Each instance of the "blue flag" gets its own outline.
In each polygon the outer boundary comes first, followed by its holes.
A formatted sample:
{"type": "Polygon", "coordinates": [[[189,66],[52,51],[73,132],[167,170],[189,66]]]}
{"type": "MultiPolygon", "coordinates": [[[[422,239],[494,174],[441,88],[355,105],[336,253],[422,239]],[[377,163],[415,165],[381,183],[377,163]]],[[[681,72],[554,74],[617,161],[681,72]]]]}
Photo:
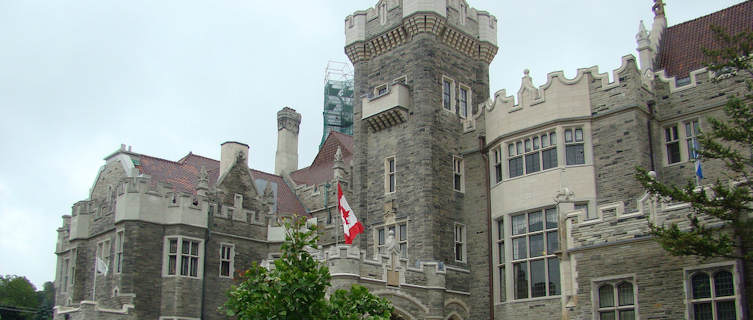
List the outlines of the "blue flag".
{"type": "Polygon", "coordinates": [[[701,163],[700,159],[696,159],[695,164],[695,173],[699,180],[704,178],[702,170],[701,163]]]}

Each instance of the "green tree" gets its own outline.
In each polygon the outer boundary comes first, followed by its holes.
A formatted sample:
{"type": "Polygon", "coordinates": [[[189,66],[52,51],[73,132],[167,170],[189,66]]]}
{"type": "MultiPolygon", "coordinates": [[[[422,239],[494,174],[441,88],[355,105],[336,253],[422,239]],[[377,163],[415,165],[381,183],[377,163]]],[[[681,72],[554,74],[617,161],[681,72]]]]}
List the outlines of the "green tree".
{"type": "Polygon", "coordinates": [[[700,135],[698,139],[700,147],[699,154],[703,162],[712,159],[725,166],[724,176],[712,183],[708,191],[698,187],[690,180],[685,186],[669,185],[658,181],[644,169],[638,168],[636,178],[650,193],[663,199],[690,204],[691,211],[687,215],[690,228],[681,228],[675,223],[667,225],[650,225],[652,235],[665,250],[675,256],[699,256],[707,259],[715,257],[739,259],[744,271],[746,264],[753,263],[753,253],[750,249],[753,245],[753,170],[753,84],[752,50],[753,46],[753,32],[745,32],[735,35],[730,35],[720,28],[711,27],[721,49],[703,50],[711,60],[708,68],[717,73],[716,81],[726,81],[733,84],[743,80],[747,90],[743,97],[731,96],[724,107],[725,119],[710,118],[711,130],[700,135]],[[706,223],[708,216],[722,222],[722,226],[706,223]]]}
{"type": "Polygon", "coordinates": [[[387,300],[370,294],[366,288],[355,284],[350,291],[336,290],[328,301],[325,296],[331,278],[327,267],[312,256],[307,250],[308,248],[317,249],[318,236],[315,226],[308,230],[304,229],[306,219],[285,220],[286,239],[281,248],[281,258],[274,261],[274,267],[269,269],[256,264],[246,271],[240,284],[232,287],[228,293],[228,300],[221,309],[228,315],[243,319],[331,319],[336,320],[375,319],[389,319],[393,308],[387,300]]]}
{"type": "Polygon", "coordinates": [[[54,284],[48,281],[43,284],[43,290],[37,291],[37,296],[39,304],[39,311],[34,319],[37,320],[51,320],[53,317],[53,308],[55,304],[55,291],[54,284]]]}
{"type": "Polygon", "coordinates": [[[7,276],[0,276],[0,318],[7,320],[26,319],[33,319],[38,310],[39,302],[36,290],[33,284],[24,277],[9,275],[7,276]]]}

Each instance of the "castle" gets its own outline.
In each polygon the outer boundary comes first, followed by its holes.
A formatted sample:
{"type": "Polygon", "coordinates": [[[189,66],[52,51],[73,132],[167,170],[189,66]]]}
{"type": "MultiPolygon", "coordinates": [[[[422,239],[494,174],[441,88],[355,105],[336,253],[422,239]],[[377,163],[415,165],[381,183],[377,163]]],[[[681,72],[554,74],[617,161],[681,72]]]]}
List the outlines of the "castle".
{"type": "MultiPolygon", "coordinates": [[[[248,168],[249,146],[238,142],[223,142],[219,161],[190,153],[176,162],[136,153],[124,146],[106,158],[88,198],[75,204],[58,230],[55,319],[225,319],[218,311],[236,274],[253,263],[275,260],[284,234],[276,219],[283,216],[305,216],[322,228],[321,249],[315,255],[329,266],[334,290],[358,283],[394,303],[394,319],[744,319],[744,306],[750,305],[753,282],[742,280],[753,274],[738,261],[669,256],[649,235],[648,223],[684,222],[688,204],[662,202],[649,196],[633,176],[637,166],[652,170],[661,182],[682,183],[694,179],[694,151],[698,132],[709,129],[708,116],[721,117],[726,98],[744,93],[741,76],[721,77],[704,68],[701,47],[714,47],[709,26],[718,24],[731,33],[753,30],[753,1],[748,1],[668,28],[662,0],[654,0],[654,21],[647,30],[642,24],[636,37],[638,56],[622,56],[622,66],[608,74],[594,68],[582,69],[570,80],[561,72],[550,73],[545,84],[536,88],[527,72],[515,97],[501,89],[490,98],[489,65],[498,51],[496,17],[471,7],[463,0],[380,0],[374,8],[356,12],[345,19],[346,51],[354,70],[353,136],[331,132],[311,165],[298,170],[297,140],[301,117],[294,109],[284,108],[278,113],[278,145],[274,175],[248,168]],[[352,245],[342,245],[335,200],[337,182],[344,187],[346,197],[366,229],[352,245]]],[[[711,161],[703,162],[706,179],[723,178],[722,164],[711,161]]]]}

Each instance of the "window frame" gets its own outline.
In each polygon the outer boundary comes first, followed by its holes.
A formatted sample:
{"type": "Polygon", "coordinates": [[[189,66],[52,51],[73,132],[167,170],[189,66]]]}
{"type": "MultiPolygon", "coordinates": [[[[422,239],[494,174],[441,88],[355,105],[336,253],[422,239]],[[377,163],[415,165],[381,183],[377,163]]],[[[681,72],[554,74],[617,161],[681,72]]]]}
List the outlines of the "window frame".
{"type": "Polygon", "coordinates": [[[586,132],[583,126],[569,126],[564,128],[563,129],[563,135],[565,158],[565,166],[571,166],[584,165],[587,163],[586,148],[586,132]],[[582,149],[582,163],[568,163],[568,152],[569,148],[580,146],[582,149]],[[568,132],[571,132],[572,138],[568,143],[568,137],[567,139],[568,132]],[[581,131],[581,136],[579,140],[578,138],[577,131],[581,131]]]}
{"type": "Polygon", "coordinates": [[[454,223],[454,251],[454,256],[455,262],[467,263],[467,238],[466,240],[467,235],[466,226],[461,223],[454,223]],[[458,259],[458,248],[460,248],[460,259],[458,259]]]}
{"type": "Polygon", "coordinates": [[[452,156],[453,163],[452,161],[453,167],[453,177],[452,181],[453,191],[463,193],[465,192],[464,184],[465,185],[464,163],[464,159],[459,156],[452,156]]]}
{"type": "MultiPolygon", "coordinates": [[[[108,238],[103,240],[98,241],[96,247],[95,252],[95,256],[101,259],[107,266],[108,272],[111,265],[110,260],[112,248],[111,245],[111,239],[108,238]]],[[[97,270],[95,273],[96,276],[105,275],[98,272],[97,270]]],[[[95,266],[96,269],[96,263],[95,266]]]]}
{"type": "Polygon", "coordinates": [[[637,283],[635,279],[635,274],[629,274],[593,279],[591,282],[591,296],[593,319],[601,319],[600,317],[602,312],[614,312],[614,319],[620,320],[620,311],[625,311],[632,310],[634,314],[634,319],[640,319],[639,312],[639,304],[637,283]],[[620,296],[619,287],[625,284],[629,284],[632,288],[632,304],[620,305],[620,296]],[[600,289],[606,286],[611,287],[612,293],[612,297],[611,306],[601,306],[601,302],[600,289]]]}
{"type": "Polygon", "coordinates": [[[502,160],[503,156],[502,151],[502,146],[498,145],[492,149],[491,154],[493,170],[491,170],[494,175],[493,178],[494,184],[501,183],[504,179],[504,173],[502,167],[502,160]]]}
{"type": "MultiPolygon", "coordinates": [[[[547,206],[524,211],[507,214],[501,219],[502,225],[503,238],[499,240],[499,233],[497,241],[497,277],[502,277],[498,272],[504,268],[506,279],[496,279],[500,290],[505,290],[504,298],[500,293],[500,299],[505,298],[506,301],[524,301],[562,296],[562,276],[560,262],[556,254],[561,248],[559,236],[559,213],[556,206],[547,206]],[[533,296],[533,278],[531,274],[531,262],[537,262],[542,260],[544,273],[541,277],[545,285],[544,295],[533,296]],[[525,264],[526,272],[526,297],[518,297],[516,278],[514,272],[516,265],[525,264]],[[529,238],[541,235],[541,255],[531,257],[531,242],[529,238]],[[531,231],[529,228],[531,223],[528,215],[541,213],[542,229],[531,231]],[[521,215],[524,216],[525,232],[519,233],[513,233],[513,218],[521,215]],[[515,257],[515,242],[519,239],[525,239],[525,257],[515,257]],[[552,212],[555,219],[550,219],[548,223],[555,223],[554,227],[547,227],[547,211],[552,212]],[[551,261],[556,261],[556,273],[549,271],[554,266],[551,261]],[[549,248],[550,241],[555,241],[556,248],[549,248]],[[501,288],[502,280],[504,280],[505,288],[501,288]]],[[[498,234],[500,229],[498,224],[498,234]]]]}
{"type": "Polygon", "coordinates": [[[497,258],[495,261],[497,271],[496,274],[498,278],[495,284],[497,285],[498,302],[502,303],[507,301],[507,284],[506,261],[505,236],[507,233],[505,229],[504,217],[496,220],[497,234],[496,242],[497,246],[497,258]]]}
{"type": "Polygon", "coordinates": [[[458,87],[456,108],[456,112],[460,118],[468,118],[471,113],[472,99],[472,91],[470,87],[459,82],[458,87]],[[465,100],[463,100],[463,92],[465,92],[465,100]]]}
{"type": "Polygon", "coordinates": [[[115,267],[112,273],[119,274],[122,272],[123,266],[123,258],[124,244],[125,238],[124,229],[116,229],[115,244],[115,267]]]}
{"type": "Polygon", "coordinates": [[[665,167],[679,165],[688,162],[693,162],[696,158],[692,156],[692,151],[689,145],[690,142],[699,147],[698,141],[698,137],[702,132],[702,127],[703,123],[699,117],[692,117],[670,122],[662,126],[661,136],[663,157],[662,163],[665,167]],[[669,144],[676,144],[677,146],[678,160],[674,162],[671,162],[669,148],[668,150],[669,144]],[[669,140],[668,141],[667,130],[675,127],[677,136],[675,139],[669,140]],[[690,125],[691,133],[687,132],[687,125],[690,125]]]}
{"type": "MultiPolygon", "coordinates": [[[[504,149],[507,165],[507,179],[515,178],[525,176],[556,169],[561,166],[559,154],[560,143],[558,129],[554,127],[515,139],[512,139],[501,143],[499,147],[501,152],[502,145],[507,147],[504,149]],[[545,169],[544,156],[544,152],[553,152],[555,157],[555,165],[545,169]],[[529,172],[529,168],[528,164],[530,156],[535,156],[538,160],[536,170],[529,172]],[[518,170],[514,176],[512,170],[513,170],[512,161],[520,162],[514,167],[518,170]],[[546,140],[546,146],[544,146],[544,140],[546,140]],[[554,144],[551,143],[554,139],[554,144]]],[[[503,179],[506,172],[502,171],[503,179]]]]}
{"type": "Polygon", "coordinates": [[[375,253],[378,256],[388,253],[384,251],[389,235],[389,230],[394,228],[395,232],[395,241],[397,242],[396,246],[400,247],[401,254],[400,258],[407,259],[407,255],[409,246],[408,237],[408,220],[401,220],[388,224],[382,224],[374,227],[374,237],[375,253]],[[403,226],[405,230],[405,234],[402,233],[403,226]]]}
{"type": "Polygon", "coordinates": [[[455,113],[456,106],[455,102],[456,96],[455,91],[456,85],[454,80],[446,76],[442,76],[441,83],[441,103],[442,109],[446,111],[451,113],[455,113]]]}
{"type": "Polygon", "coordinates": [[[220,249],[219,254],[219,270],[218,274],[220,278],[228,278],[232,279],[235,271],[234,268],[235,246],[234,244],[230,243],[221,242],[219,248],[220,249]],[[223,275],[223,263],[228,263],[228,275],[223,275]],[[225,249],[229,250],[227,251],[228,256],[225,258],[225,249]]]}
{"type": "Polygon", "coordinates": [[[385,188],[385,194],[395,194],[397,187],[396,174],[397,170],[396,155],[391,155],[393,156],[386,157],[384,161],[384,166],[385,188]],[[392,166],[390,169],[390,159],[392,162],[392,166]]]}
{"type": "Polygon", "coordinates": [[[685,318],[692,320],[696,319],[694,309],[695,304],[708,303],[711,305],[712,319],[718,319],[718,315],[716,312],[718,302],[734,301],[736,319],[741,319],[741,308],[740,301],[743,288],[741,283],[737,264],[733,261],[729,261],[684,268],[685,301],[686,307],[685,314],[685,318]],[[693,277],[701,273],[706,274],[709,278],[709,285],[710,297],[702,298],[693,298],[693,277]],[[732,277],[732,282],[733,294],[728,296],[717,296],[716,283],[716,275],[723,271],[731,273],[732,277]]]}
{"type": "Polygon", "coordinates": [[[164,237],[163,252],[163,260],[162,277],[178,277],[196,279],[202,279],[203,275],[204,245],[204,239],[180,235],[170,235],[164,237]],[[189,246],[189,251],[187,255],[183,253],[183,241],[197,242],[197,255],[192,255],[190,249],[190,243],[189,246]],[[183,256],[188,257],[188,267],[187,274],[183,275],[181,270],[183,256]],[[171,256],[175,256],[175,267],[174,274],[171,274],[169,263],[171,256]],[[194,256],[197,260],[196,265],[196,276],[192,276],[191,260],[194,256]],[[176,252],[170,252],[170,240],[174,239],[177,241],[176,252]]]}

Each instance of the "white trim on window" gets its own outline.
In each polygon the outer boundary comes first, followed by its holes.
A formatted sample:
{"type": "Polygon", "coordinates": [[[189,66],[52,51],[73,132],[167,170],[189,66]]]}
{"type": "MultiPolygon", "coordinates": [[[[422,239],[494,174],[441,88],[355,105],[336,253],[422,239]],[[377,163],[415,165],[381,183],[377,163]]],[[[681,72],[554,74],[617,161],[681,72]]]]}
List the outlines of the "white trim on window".
{"type": "Polygon", "coordinates": [[[374,227],[374,233],[375,255],[388,254],[385,251],[385,247],[388,239],[390,230],[394,230],[395,241],[397,242],[396,247],[397,245],[401,252],[401,258],[408,258],[408,229],[407,227],[408,223],[406,219],[401,221],[396,221],[395,223],[386,225],[378,225],[374,227]]]}
{"type": "Polygon", "coordinates": [[[219,278],[233,278],[234,271],[234,264],[235,248],[234,244],[230,243],[220,243],[219,260],[219,278]]]}
{"type": "Polygon", "coordinates": [[[455,113],[455,104],[454,102],[456,98],[455,90],[456,86],[454,80],[446,76],[442,76],[441,84],[441,108],[446,111],[451,113],[455,113]]]}
{"type": "Polygon", "coordinates": [[[684,278],[686,313],[684,318],[692,320],[696,319],[696,313],[704,312],[714,320],[721,319],[725,319],[719,315],[725,311],[734,313],[734,319],[742,319],[741,315],[740,294],[744,289],[740,281],[739,271],[737,265],[734,261],[708,264],[684,268],[684,278]]]}
{"type": "MultiPolygon", "coordinates": [[[[508,301],[513,300],[527,300],[561,295],[561,277],[559,259],[555,254],[559,249],[559,217],[556,207],[547,207],[505,215],[502,219],[502,223],[501,227],[504,238],[497,241],[497,262],[498,270],[503,270],[505,279],[495,279],[497,284],[505,283],[510,285],[498,285],[499,290],[505,290],[504,295],[498,293],[499,299],[504,298],[508,301]]],[[[494,277],[500,277],[499,272],[494,277]]]]}
{"type": "Polygon", "coordinates": [[[467,240],[466,238],[467,234],[465,224],[455,223],[454,226],[454,258],[456,262],[467,263],[467,240]]]}
{"type": "MultiPolygon", "coordinates": [[[[95,256],[99,258],[107,265],[108,269],[111,265],[110,261],[111,251],[112,250],[111,245],[111,241],[108,236],[107,239],[99,241],[97,243],[96,251],[95,256]]],[[[99,276],[103,274],[100,274],[98,270],[95,274],[99,276]]],[[[96,261],[95,264],[96,267],[96,261]]]]}
{"type": "Polygon", "coordinates": [[[123,268],[123,262],[124,240],[125,240],[124,233],[124,229],[116,229],[115,246],[115,253],[114,268],[113,273],[117,274],[121,273],[123,268]]]}
{"type": "Polygon", "coordinates": [[[623,320],[628,319],[639,319],[638,292],[634,274],[630,274],[593,279],[591,283],[591,298],[593,310],[593,319],[602,319],[602,314],[607,319],[623,320]]]}
{"type": "Polygon", "coordinates": [[[163,277],[184,277],[200,279],[203,277],[203,250],[204,242],[202,239],[177,235],[175,236],[165,236],[163,248],[163,277]]]}
{"type": "Polygon", "coordinates": [[[662,162],[664,166],[670,166],[690,161],[694,161],[693,150],[693,146],[700,147],[697,138],[701,131],[701,123],[699,118],[690,118],[670,123],[662,127],[661,135],[663,159],[662,162]]]}
{"type": "Polygon", "coordinates": [[[390,194],[396,192],[396,156],[393,155],[385,158],[384,163],[384,178],[385,194],[390,194]]]}
{"type": "Polygon", "coordinates": [[[453,178],[452,183],[454,191],[464,193],[465,190],[464,186],[465,182],[464,163],[464,158],[457,156],[453,156],[453,178]]]}
{"type": "Polygon", "coordinates": [[[471,108],[472,104],[472,91],[470,87],[461,83],[458,85],[457,108],[457,114],[462,118],[467,118],[472,112],[471,108]]]}

